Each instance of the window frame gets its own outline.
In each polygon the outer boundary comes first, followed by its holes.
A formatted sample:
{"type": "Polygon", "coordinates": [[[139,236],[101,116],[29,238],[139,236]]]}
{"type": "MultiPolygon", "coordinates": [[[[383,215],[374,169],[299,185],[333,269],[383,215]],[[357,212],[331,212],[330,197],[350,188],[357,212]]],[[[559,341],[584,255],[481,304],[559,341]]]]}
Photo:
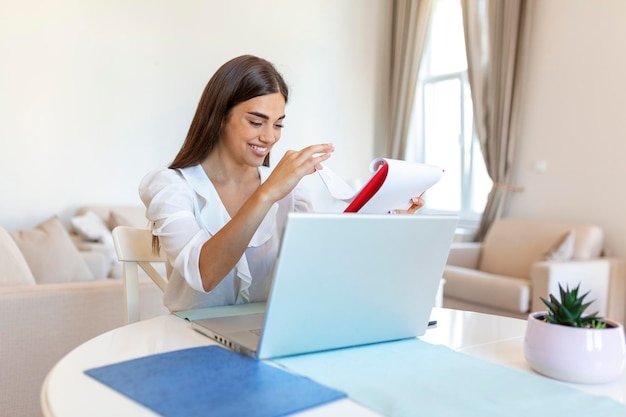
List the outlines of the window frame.
{"type": "MultiPolygon", "coordinates": [[[[461,70],[431,75],[426,73],[431,67],[431,42],[428,38],[422,61],[416,91],[416,98],[414,103],[418,105],[413,113],[412,122],[414,129],[410,137],[411,143],[407,148],[407,159],[426,161],[425,149],[428,141],[426,135],[426,86],[446,81],[459,80],[459,112],[460,122],[458,143],[459,147],[460,171],[460,210],[445,210],[428,208],[428,204],[419,211],[426,214],[448,214],[459,215],[459,227],[478,227],[483,211],[478,212],[473,210],[473,202],[476,191],[475,186],[475,163],[476,147],[480,146],[474,127],[473,113],[466,110],[467,100],[471,106],[471,93],[467,66],[461,70]]],[[[432,31],[429,31],[428,37],[432,37],[432,31]]]]}

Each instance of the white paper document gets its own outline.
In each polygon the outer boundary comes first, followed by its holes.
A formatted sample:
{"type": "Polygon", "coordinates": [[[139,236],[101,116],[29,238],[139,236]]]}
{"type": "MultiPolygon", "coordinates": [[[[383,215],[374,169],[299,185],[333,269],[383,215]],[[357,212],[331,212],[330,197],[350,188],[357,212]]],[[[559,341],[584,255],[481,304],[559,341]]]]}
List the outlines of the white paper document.
{"type": "Polygon", "coordinates": [[[373,174],[369,181],[359,190],[355,192],[345,181],[326,166],[321,170],[317,171],[330,194],[336,199],[351,203],[345,211],[364,213],[378,214],[385,213],[395,209],[408,209],[411,204],[411,198],[420,196],[429,188],[435,184],[441,179],[443,172],[442,168],[432,165],[385,158],[378,158],[371,161],[370,168],[373,174]]]}

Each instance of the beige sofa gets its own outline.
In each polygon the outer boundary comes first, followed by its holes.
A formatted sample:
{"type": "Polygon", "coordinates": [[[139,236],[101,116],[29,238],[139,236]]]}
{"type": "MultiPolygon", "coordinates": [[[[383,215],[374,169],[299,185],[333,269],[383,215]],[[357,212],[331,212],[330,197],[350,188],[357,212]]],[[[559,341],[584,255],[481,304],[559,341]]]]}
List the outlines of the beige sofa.
{"type": "MultiPolygon", "coordinates": [[[[104,332],[124,325],[123,284],[121,279],[106,277],[119,275],[119,266],[109,255],[107,242],[86,240],[70,225],[64,225],[64,230],[60,229],[60,221],[53,217],[28,230],[10,232],[0,227],[0,417],[25,416],[41,416],[39,397],[44,378],[57,361],[78,345],[104,332]]],[[[162,293],[151,280],[143,278],[140,284],[140,312],[142,319],[168,313],[162,303],[162,293]]],[[[101,214],[102,220],[108,220],[112,210],[102,207],[80,209],[77,217],[89,212],[101,214]]],[[[120,209],[122,213],[136,212],[142,217],[143,207],[120,209]]]]}
{"type": "Polygon", "coordinates": [[[494,223],[482,243],[457,243],[452,246],[444,272],[445,286],[443,305],[445,307],[516,317],[525,319],[531,311],[542,311],[547,309],[539,297],[548,298],[549,293],[558,294],[558,285],[581,286],[581,291],[590,291],[587,301],[595,300],[590,309],[597,310],[603,315],[619,321],[624,321],[624,304],[626,292],[624,261],[602,257],[603,245],[603,231],[597,226],[585,224],[563,223],[518,219],[501,219],[494,223]]]}

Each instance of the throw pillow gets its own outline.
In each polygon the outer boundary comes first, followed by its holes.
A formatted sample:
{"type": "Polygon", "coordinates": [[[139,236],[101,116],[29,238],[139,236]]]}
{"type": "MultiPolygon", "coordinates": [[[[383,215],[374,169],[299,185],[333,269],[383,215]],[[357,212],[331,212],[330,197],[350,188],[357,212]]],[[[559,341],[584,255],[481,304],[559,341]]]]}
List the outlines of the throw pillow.
{"type": "Polygon", "coordinates": [[[0,286],[21,285],[35,285],[36,281],[27,263],[15,242],[9,233],[4,229],[0,227],[0,286]]]}
{"type": "Polygon", "coordinates": [[[108,227],[103,219],[95,213],[91,211],[89,211],[82,215],[73,217],[70,221],[75,231],[85,240],[103,242],[111,233],[108,227]]]}
{"type": "Polygon", "coordinates": [[[572,259],[574,252],[574,247],[575,235],[574,230],[570,230],[556,241],[552,247],[551,247],[544,253],[543,260],[566,261],[572,259]]]}
{"type": "Polygon", "coordinates": [[[10,233],[22,253],[35,279],[38,284],[70,282],[75,281],[89,281],[94,280],[94,276],[71,239],[67,231],[56,216],[43,222],[32,229],[18,231],[10,233]]]}
{"type": "Polygon", "coordinates": [[[73,217],[70,221],[77,233],[84,239],[88,241],[98,242],[102,243],[102,247],[99,249],[106,257],[108,262],[110,262],[112,266],[117,264],[117,257],[115,251],[113,239],[111,231],[103,219],[97,214],[91,211],[87,211],[85,214],[73,217]]]}

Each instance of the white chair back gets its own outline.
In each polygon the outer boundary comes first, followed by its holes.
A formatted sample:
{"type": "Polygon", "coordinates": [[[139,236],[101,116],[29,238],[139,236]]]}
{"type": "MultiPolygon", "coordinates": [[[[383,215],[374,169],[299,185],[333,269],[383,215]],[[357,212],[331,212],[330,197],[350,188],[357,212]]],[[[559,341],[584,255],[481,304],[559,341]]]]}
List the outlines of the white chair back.
{"type": "Polygon", "coordinates": [[[150,229],[124,226],[118,226],[112,232],[114,244],[118,260],[122,263],[124,284],[125,314],[127,323],[132,323],[139,320],[139,266],[148,275],[164,293],[167,286],[167,280],[158,273],[151,263],[156,262],[165,262],[165,256],[161,253],[157,254],[153,253],[152,246],[152,234],[150,229]]]}

